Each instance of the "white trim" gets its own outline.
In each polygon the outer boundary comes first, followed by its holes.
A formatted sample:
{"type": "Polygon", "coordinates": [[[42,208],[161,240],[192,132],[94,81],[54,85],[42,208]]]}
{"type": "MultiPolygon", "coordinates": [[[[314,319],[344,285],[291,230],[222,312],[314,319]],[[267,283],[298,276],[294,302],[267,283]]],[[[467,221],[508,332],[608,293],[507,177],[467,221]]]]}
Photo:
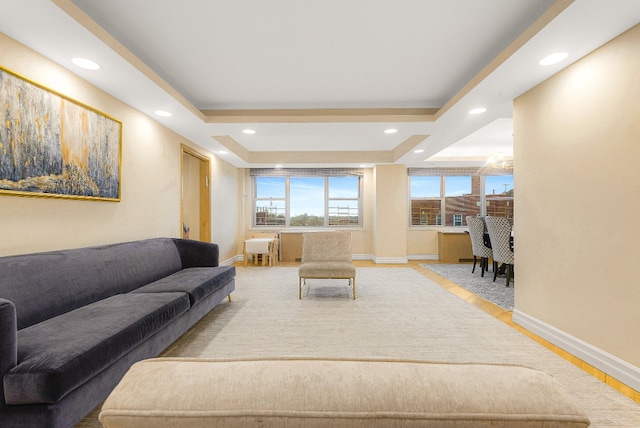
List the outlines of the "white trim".
{"type": "Polygon", "coordinates": [[[407,264],[409,260],[405,257],[374,257],[374,263],[379,264],[407,264]]]}
{"type": "Polygon", "coordinates": [[[568,352],[637,391],[640,390],[640,368],[632,365],[623,360],[539,320],[524,313],[516,309],[513,312],[512,321],[518,324],[564,350],[568,352]]]}
{"type": "MultiPolygon", "coordinates": [[[[223,265],[232,265],[237,262],[243,262],[244,260],[244,255],[237,255],[220,263],[221,267],[223,265]]],[[[352,260],[357,260],[374,261],[375,257],[373,255],[367,254],[352,254],[352,260]]]]}
{"type": "Polygon", "coordinates": [[[428,260],[435,261],[439,260],[439,258],[438,254],[411,254],[407,256],[408,261],[409,260],[428,260]]]}
{"type": "Polygon", "coordinates": [[[229,259],[223,261],[218,264],[221,266],[228,266],[232,265],[237,262],[243,262],[244,260],[244,255],[237,255],[229,259]]]}

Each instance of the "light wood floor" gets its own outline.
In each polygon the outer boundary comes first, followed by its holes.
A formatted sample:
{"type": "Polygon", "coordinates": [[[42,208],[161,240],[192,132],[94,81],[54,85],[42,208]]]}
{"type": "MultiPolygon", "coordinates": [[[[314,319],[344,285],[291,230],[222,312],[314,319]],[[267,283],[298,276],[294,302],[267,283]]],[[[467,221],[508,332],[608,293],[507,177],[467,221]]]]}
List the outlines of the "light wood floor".
{"type": "MultiPolygon", "coordinates": [[[[512,321],[512,311],[507,311],[477,295],[468,291],[447,279],[421,266],[421,264],[432,263],[439,263],[436,261],[411,261],[407,264],[376,264],[371,261],[354,261],[355,267],[383,267],[387,268],[400,267],[410,267],[420,273],[440,286],[477,307],[544,346],[555,353],[588,373],[611,387],[621,393],[639,403],[640,403],[640,392],[635,390],[564,350],[554,345],[542,338],[518,325],[512,321]]],[[[282,262],[280,266],[298,266],[300,263],[286,263],[282,262]]]]}

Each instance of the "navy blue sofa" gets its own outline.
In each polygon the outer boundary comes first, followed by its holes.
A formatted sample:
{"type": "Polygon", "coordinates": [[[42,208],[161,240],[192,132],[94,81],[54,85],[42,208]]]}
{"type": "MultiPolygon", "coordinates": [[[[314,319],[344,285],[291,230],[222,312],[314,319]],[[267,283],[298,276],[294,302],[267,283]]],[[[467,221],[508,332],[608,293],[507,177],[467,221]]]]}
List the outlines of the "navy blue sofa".
{"type": "Polygon", "coordinates": [[[4,257],[0,257],[0,374],[3,388],[0,392],[0,427],[46,428],[71,427],[104,400],[133,363],[159,354],[228,295],[235,289],[235,267],[219,265],[219,250],[216,244],[172,238],[157,238],[116,244],[4,257]]]}

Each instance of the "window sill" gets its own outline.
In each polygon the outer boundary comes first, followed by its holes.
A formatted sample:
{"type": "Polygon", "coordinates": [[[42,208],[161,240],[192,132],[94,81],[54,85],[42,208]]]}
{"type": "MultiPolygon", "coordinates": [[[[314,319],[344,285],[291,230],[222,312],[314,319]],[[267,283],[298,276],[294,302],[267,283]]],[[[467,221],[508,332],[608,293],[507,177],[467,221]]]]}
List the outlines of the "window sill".
{"type": "Polygon", "coordinates": [[[468,231],[468,226],[447,226],[425,225],[421,226],[417,225],[414,225],[407,228],[411,231],[433,231],[437,232],[458,233],[463,233],[468,231]]]}

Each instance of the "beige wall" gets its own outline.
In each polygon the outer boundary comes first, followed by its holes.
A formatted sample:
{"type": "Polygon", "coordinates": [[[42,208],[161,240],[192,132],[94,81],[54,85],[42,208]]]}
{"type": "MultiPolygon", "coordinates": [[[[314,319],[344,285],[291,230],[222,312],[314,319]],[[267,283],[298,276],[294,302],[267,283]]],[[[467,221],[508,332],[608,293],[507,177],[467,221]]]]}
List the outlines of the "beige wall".
{"type": "MultiPolygon", "coordinates": [[[[89,84],[71,73],[0,33],[0,64],[8,69],[122,121],[123,129],[121,202],[6,196],[0,195],[0,256],[108,243],[161,236],[180,237],[182,232],[180,220],[180,144],[184,144],[211,158],[211,239],[220,245],[221,261],[231,262],[242,253],[242,238],[250,236],[251,206],[251,191],[248,170],[236,168],[162,126],[150,118],[89,84]]],[[[406,168],[400,165],[383,165],[365,169],[363,195],[363,227],[352,231],[354,255],[384,261],[402,261],[413,254],[437,257],[437,231],[408,230],[406,193],[407,189],[406,168]]]]}
{"type": "Polygon", "coordinates": [[[375,194],[375,207],[374,211],[375,219],[373,227],[374,249],[375,260],[379,262],[391,262],[398,263],[406,260],[408,218],[407,197],[407,171],[405,165],[377,165],[374,172],[375,194]]]}
{"type": "MultiPolygon", "coordinates": [[[[406,165],[379,165],[364,170],[363,183],[363,214],[362,227],[349,229],[352,235],[352,251],[355,258],[375,261],[379,263],[405,263],[408,256],[414,255],[427,259],[437,259],[437,231],[408,229],[408,208],[407,195],[408,181],[406,165]]],[[[239,193],[244,214],[242,221],[244,227],[239,235],[238,254],[242,254],[242,239],[251,237],[253,232],[269,230],[278,231],[279,229],[251,228],[252,209],[251,180],[248,169],[243,169],[240,174],[244,183],[239,193]]]]}
{"type": "Polygon", "coordinates": [[[216,156],[212,156],[211,170],[212,178],[210,187],[211,191],[211,209],[212,223],[211,241],[217,243],[220,247],[220,261],[234,261],[235,257],[240,254],[237,250],[238,232],[241,227],[241,212],[238,204],[241,179],[238,169],[216,156]]]}
{"type": "MultiPolygon", "coordinates": [[[[151,119],[98,89],[4,35],[0,33],[0,64],[8,69],[122,121],[123,126],[121,202],[114,202],[9,196],[0,194],[0,255],[7,255],[84,246],[162,236],[177,237],[181,236],[180,211],[180,170],[181,144],[194,145],[151,119]]],[[[227,188],[234,192],[237,185],[237,176],[233,167],[213,156],[212,199],[215,211],[217,206],[225,206],[224,215],[212,214],[212,239],[221,245],[221,261],[235,255],[235,233],[228,234],[228,228],[236,229],[237,208],[235,193],[227,194],[227,188]]]]}
{"type": "MultiPolygon", "coordinates": [[[[432,229],[408,228],[408,203],[407,199],[408,183],[407,171],[405,165],[380,165],[373,168],[365,168],[363,179],[363,218],[362,227],[350,229],[352,236],[352,250],[355,258],[376,261],[380,263],[403,263],[407,259],[438,259],[438,230],[432,229]],[[381,211],[376,210],[378,204],[382,206],[381,211]],[[380,178],[379,184],[376,177],[380,178]]],[[[241,169],[239,173],[242,184],[238,192],[240,210],[245,213],[241,222],[243,227],[239,234],[237,252],[242,255],[242,240],[251,237],[252,232],[269,230],[276,231],[280,229],[251,229],[252,209],[251,180],[248,169],[241,169]]]]}
{"type": "Polygon", "coordinates": [[[407,255],[413,259],[419,259],[430,260],[438,258],[438,230],[434,230],[413,228],[408,230],[407,237],[407,255]]]}
{"type": "Polygon", "coordinates": [[[640,367],[640,309],[640,284],[637,258],[640,253],[640,229],[637,218],[640,207],[640,177],[638,173],[640,157],[640,24],[516,99],[514,105],[514,153],[516,190],[516,307],[518,311],[636,367],[640,367]]]}

